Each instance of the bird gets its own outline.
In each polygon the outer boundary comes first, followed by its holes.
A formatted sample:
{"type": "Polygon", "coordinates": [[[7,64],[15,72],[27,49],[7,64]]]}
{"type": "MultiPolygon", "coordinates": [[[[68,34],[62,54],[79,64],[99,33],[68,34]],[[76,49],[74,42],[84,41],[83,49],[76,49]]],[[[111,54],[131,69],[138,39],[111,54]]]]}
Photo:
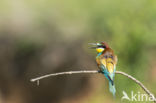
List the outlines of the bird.
{"type": "Polygon", "coordinates": [[[116,68],[117,61],[117,57],[114,53],[114,52],[109,46],[106,42],[102,42],[98,43],[88,43],[94,46],[89,48],[96,49],[97,54],[96,58],[96,62],[98,67],[100,70],[104,75],[109,82],[109,90],[113,95],[115,97],[116,90],[115,87],[114,80],[116,68]]]}

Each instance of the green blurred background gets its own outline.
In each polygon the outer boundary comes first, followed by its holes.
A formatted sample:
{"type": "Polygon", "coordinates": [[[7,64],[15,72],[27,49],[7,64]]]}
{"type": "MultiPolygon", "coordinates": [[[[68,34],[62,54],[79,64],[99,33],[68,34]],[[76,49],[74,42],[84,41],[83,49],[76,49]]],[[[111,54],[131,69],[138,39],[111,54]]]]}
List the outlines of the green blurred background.
{"type": "Polygon", "coordinates": [[[35,83],[31,83],[29,79],[39,76],[55,72],[74,70],[96,70],[98,69],[95,62],[95,51],[88,49],[88,43],[95,42],[106,41],[113,49],[118,56],[118,61],[117,70],[125,72],[135,77],[143,83],[150,91],[156,95],[156,19],[156,0],[66,0],[62,1],[58,0],[1,0],[0,3],[0,103],[106,103],[132,103],[126,100],[121,101],[122,93],[123,90],[130,95],[131,91],[143,93],[145,93],[142,89],[131,80],[121,75],[116,75],[115,79],[116,89],[117,89],[116,98],[114,99],[108,88],[108,83],[104,76],[100,74],[78,74],[66,76],[53,77],[41,80],[39,87],[35,83]]]}

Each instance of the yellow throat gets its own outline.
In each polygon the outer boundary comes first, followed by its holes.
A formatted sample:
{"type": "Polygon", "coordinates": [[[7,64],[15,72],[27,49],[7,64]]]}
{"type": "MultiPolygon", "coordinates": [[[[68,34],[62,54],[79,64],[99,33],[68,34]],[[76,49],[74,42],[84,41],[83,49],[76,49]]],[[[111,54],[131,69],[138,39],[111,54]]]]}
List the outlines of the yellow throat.
{"type": "Polygon", "coordinates": [[[99,54],[100,53],[104,51],[104,48],[96,48],[96,50],[99,54]]]}

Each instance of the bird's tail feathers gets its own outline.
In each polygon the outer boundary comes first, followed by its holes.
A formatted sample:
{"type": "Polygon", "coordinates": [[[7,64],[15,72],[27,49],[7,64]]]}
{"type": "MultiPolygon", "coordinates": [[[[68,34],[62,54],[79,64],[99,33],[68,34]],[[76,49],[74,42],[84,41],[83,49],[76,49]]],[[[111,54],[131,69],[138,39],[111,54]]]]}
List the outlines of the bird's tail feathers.
{"type": "Polygon", "coordinates": [[[109,90],[113,95],[115,98],[116,88],[115,90],[115,85],[113,83],[113,86],[111,81],[109,81],[109,90]]]}

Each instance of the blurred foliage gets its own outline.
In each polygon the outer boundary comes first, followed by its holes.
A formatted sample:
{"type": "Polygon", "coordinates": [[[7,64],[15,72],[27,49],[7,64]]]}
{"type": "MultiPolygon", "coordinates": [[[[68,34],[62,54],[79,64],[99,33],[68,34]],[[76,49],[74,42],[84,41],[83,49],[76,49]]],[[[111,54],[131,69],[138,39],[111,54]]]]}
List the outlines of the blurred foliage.
{"type": "Polygon", "coordinates": [[[121,102],[122,92],[124,90],[128,92],[132,91],[144,93],[145,92],[132,81],[120,75],[116,75],[115,82],[117,91],[115,101],[112,97],[108,90],[108,85],[103,76],[89,75],[83,76],[81,75],[65,77],[60,77],[48,80],[43,80],[43,84],[39,87],[33,86],[33,84],[29,83],[29,79],[36,76],[48,73],[61,71],[89,69],[97,69],[95,62],[95,51],[89,50],[87,44],[87,43],[92,42],[106,41],[114,50],[118,57],[118,61],[117,70],[120,70],[132,75],[141,81],[156,95],[156,75],[155,77],[156,69],[156,61],[155,57],[156,49],[156,0],[80,0],[68,0],[64,1],[52,0],[40,0],[36,1],[30,0],[0,0],[0,49],[1,47],[0,56],[0,68],[1,73],[0,82],[4,84],[0,86],[2,96],[0,99],[3,99],[3,95],[10,99],[5,99],[11,103],[15,102],[18,103],[24,103],[24,100],[34,103],[35,102],[44,102],[48,103],[52,102],[59,103],[94,103],[109,102],[107,103],[116,102],[121,102]],[[24,94],[22,98],[20,94],[24,94]],[[16,94],[17,96],[10,97],[16,94]],[[16,98],[13,100],[9,98],[16,98]]]}

